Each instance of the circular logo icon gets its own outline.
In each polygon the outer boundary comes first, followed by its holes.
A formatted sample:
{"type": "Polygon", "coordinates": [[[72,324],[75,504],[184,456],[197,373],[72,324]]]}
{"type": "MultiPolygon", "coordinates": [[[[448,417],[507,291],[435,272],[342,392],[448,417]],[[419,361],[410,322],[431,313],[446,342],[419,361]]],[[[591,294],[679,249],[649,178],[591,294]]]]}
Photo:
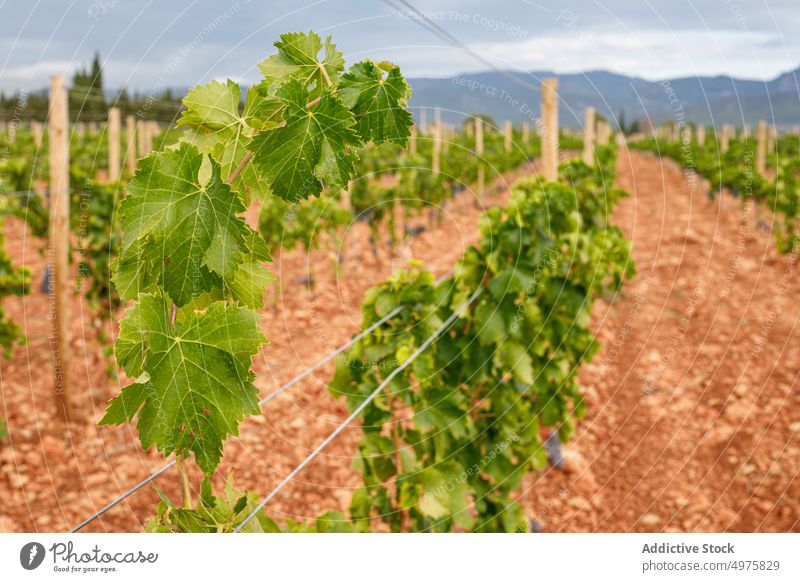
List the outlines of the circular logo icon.
{"type": "Polygon", "coordinates": [[[40,566],[44,559],[46,554],[44,546],[37,542],[30,542],[23,546],[20,552],[20,562],[23,568],[27,570],[33,570],[40,566]]]}

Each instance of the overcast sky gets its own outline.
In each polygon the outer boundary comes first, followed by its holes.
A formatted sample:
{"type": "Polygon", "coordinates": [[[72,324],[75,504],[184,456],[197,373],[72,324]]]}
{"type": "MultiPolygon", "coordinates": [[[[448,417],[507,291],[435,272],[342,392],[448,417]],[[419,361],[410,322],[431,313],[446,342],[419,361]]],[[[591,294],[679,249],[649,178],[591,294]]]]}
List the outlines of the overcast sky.
{"type": "MultiPolygon", "coordinates": [[[[127,86],[141,91],[188,86],[215,78],[231,78],[245,83],[258,78],[256,64],[273,50],[272,43],[281,32],[313,29],[331,36],[350,62],[367,56],[398,62],[407,76],[446,76],[489,68],[464,49],[452,47],[418,24],[401,0],[390,0],[401,12],[378,0],[160,0],[0,0],[0,90],[42,88],[51,74],[70,74],[99,50],[104,63],[107,87],[127,86]]],[[[800,2],[796,0],[556,0],[408,0],[413,7],[500,69],[569,72],[603,69],[655,79],[697,75],[730,74],[743,78],[770,79],[800,63],[800,2]]]]}

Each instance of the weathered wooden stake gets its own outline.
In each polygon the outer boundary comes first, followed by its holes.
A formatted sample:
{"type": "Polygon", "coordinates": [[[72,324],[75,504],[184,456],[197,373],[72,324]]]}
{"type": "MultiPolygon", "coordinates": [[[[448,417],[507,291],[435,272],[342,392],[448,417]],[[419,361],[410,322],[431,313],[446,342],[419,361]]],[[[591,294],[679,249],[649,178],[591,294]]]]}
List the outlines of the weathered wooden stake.
{"type": "Polygon", "coordinates": [[[757,137],[756,160],[756,170],[759,175],[764,176],[766,172],[766,159],[767,137],[767,124],[765,120],[759,120],[757,127],[757,137]]]}
{"type": "Polygon", "coordinates": [[[49,202],[49,237],[48,264],[50,272],[49,305],[50,333],[49,340],[54,369],[54,383],[58,417],[62,416],[68,421],[75,417],[69,380],[69,302],[70,287],[68,282],[69,224],[69,143],[68,98],[63,76],[53,76],[51,80],[48,117],[50,193],[49,202]]]}
{"type": "Polygon", "coordinates": [[[720,150],[722,154],[728,153],[731,134],[731,126],[725,123],[722,127],[722,132],[720,140],[720,150]]]}
{"type": "Polygon", "coordinates": [[[35,146],[37,149],[41,147],[43,139],[44,128],[43,124],[37,121],[31,121],[31,130],[33,134],[34,142],[35,146]]]}
{"type": "Polygon", "coordinates": [[[442,128],[440,120],[433,129],[432,159],[432,174],[437,177],[440,173],[440,162],[442,146],[442,128]]]}
{"type": "Polygon", "coordinates": [[[508,153],[512,151],[513,127],[511,121],[506,121],[504,124],[504,131],[503,129],[504,137],[504,151],[508,153]]]}
{"type": "Polygon", "coordinates": [[[129,175],[133,175],[136,171],[137,163],[136,132],[136,124],[134,116],[130,115],[126,115],[126,167],[129,175]]]}
{"type": "Polygon", "coordinates": [[[526,121],[522,125],[522,141],[526,149],[529,145],[530,139],[530,123],[526,121]]]}
{"type": "Polygon", "coordinates": [[[768,139],[767,152],[770,154],[776,153],[777,141],[777,131],[774,125],[770,124],[768,128],[768,139]]]}
{"type": "Polygon", "coordinates": [[[159,132],[158,122],[154,120],[148,121],[147,144],[147,149],[148,153],[154,151],[155,140],[159,132]]]}
{"type": "Polygon", "coordinates": [[[697,127],[696,135],[697,143],[700,147],[704,146],[706,133],[706,128],[703,124],[697,127]]]}
{"type": "Polygon", "coordinates": [[[485,186],[485,173],[483,161],[484,147],[483,119],[477,116],[474,121],[475,137],[475,151],[478,158],[478,196],[483,197],[485,186]]]}
{"type": "Polygon", "coordinates": [[[140,120],[136,122],[137,146],[137,152],[139,157],[143,157],[148,154],[146,147],[146,138],[145,131],[146,123],[140,120]]]}
{"type": "Polygon", "coordinates": [[[120,153],[121,114],[119,108],[111,108],[108,113],[108,177],[109,181],[114,182],[120,180],[121,166],[120,162],[121,158],[120,153]]]}
{"type": "Polygon", "coordinates": [[[416,125],[413,125],[410,130],[409,145],[409,150],[410,154],[415,155],[417,152],[417,129],[416,125]]]}
{"type": "Polygon", "coordinates": [[[584,128],[583,153],[583,162],[589,166],[594,166],[595,158],[594,151],[595,129],[595,108],[590,106],[585,109],[584,128]]]}
{"type": "Polygon", "coordinates": [[[547,78],[542,80],[541,95],[541,110],[543,122],[543,127],[541,139],[542,143],[542,175],[546,181],[556,181],[558,177],[558,149],[559,145],[558,108],[558,78],[547,78]]]}

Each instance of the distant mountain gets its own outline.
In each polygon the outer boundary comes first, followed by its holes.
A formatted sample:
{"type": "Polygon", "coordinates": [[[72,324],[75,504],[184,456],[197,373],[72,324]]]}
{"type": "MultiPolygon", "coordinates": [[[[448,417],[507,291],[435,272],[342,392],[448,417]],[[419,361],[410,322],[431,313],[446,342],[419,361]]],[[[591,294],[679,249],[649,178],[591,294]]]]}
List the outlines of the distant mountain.
{"type": "Polygon", "coordinates": [[[688,121],[710,123],[754,124],[762,117],[784,127],[800,123],[800,69],[783,74],[768,82],[738,79],[726,76],[678,78],[659,82],[602,71],[558,75],[544,70],[528,74],[487,72],[470,73],[447,78],[424,78],[408,79],[414,91],[410,104],[418,119],[424,116],[431,122],[434,107],[441,107],[443,120],[450,123],[461,123],[466,115],[477,113],[488,114],[498,122],[508,120],[518,123],[539,115],[540,96],[538,86],[542,77],[559,77],[560,113],[561,124],[566,127],[579,127],[582,122],[584,107],[591,105],[612,120],[623,111],[627,123],[637,119],[648,118],[655,123],[673,120],[681,115],[688,121]],[[507,77],[515,78],[533,87],[528,90],[507,77]]]}

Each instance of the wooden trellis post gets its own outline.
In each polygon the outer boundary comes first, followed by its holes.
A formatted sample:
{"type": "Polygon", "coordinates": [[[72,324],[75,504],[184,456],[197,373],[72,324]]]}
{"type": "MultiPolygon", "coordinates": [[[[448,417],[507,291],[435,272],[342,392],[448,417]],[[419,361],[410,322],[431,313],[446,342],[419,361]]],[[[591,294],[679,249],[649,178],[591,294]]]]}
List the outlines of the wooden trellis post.
{"type": "Polygon", "coordinates": [[[143,157],[147,155],[146,142],[146,137],[145,133],[146,129],[146,124],[142,121],[136,121],[137,147],[138,156],[143,157]]]}
{"type": "Polygon", "coordinates": [[[767,125],[765,120],[759,120],[757,127],[757,137],[756,160],[756,171],[759,175],[764,176],[766,172],[766,158],[767,136],[767,125]]]}
{"type": "Polygon", "coordinates": [[[144,156],[150,153],[152,149],[151,144],[151,139],[150,135],[152,130],[152,127],[149,120],[145,120],[141,122],[142,142],[142,150],[141,154],[144,156]]]}
{"type": "Polygon", "coordinates": [[[154,151],[154,147],[155,139],[159,132],[158,121],[152,120],[148,122],[147,144],[148,148],[148,153],[154,151]]]}
{"type": "Polygon", "coordinates": [[[589,166],[594,166],[595,157],[594,154],[595,127],[595,108],[590,106],[585,109],[584,128],[583,153],[583,162],[589,166]]]}
{"type": "Polygon", "coordinates": [[[526,121],[522,125],[522,141],[525,147],[529,146],[530,138],[530,123],[526,121]]]}
{"type": "Polygon", "coordinates": [[[728,152],[729,148],[731,129],[730,125],[724,124],[722,127],[722,131],[720,141],[720,151],[723,155],[728,152]]]}
{"type": "Polygon", "coordinates": [[[479,117],[474,118],[475,140],[475,151],[478,158],[478,196],[482,198],[485,188],[485,172],[482,158],[484,153],[484,143],[483,120],[479,117]]]}
{"type": "Polygon", "coordinates": [[[121,117],[119,108],[110,108],[108,115],[108,177],[109,181],[114,182],[120,179],[121,170],[120,159],[121,161],[120,150],[121,117]]]}
{"type": "Polygon", "coordinates": [[[49,235],[48,264],[51,274],[49,291],[50,346],[54,369],[54,383],[57,409],[57,413],[70,421],[74,416],[69,379],[69,302],[70,287],[68,282],[69,222],[69,143],[68,98],[63,76],[53,76],[51,80],[48,115],[50,192],[49,205],[49,235]]]}
{"type": "Polygon", "coordinates": [[[432,174],[437,177],[440,173],[440,163],[442,144],[442,131],[441,122],[437,122],[433,130],[432,159],[432,174]]]}
{"type": "Polygon", "coordinates": [[[507,153],[511,152],[512,148],[513,130],[512,121],[505,121],[503,133],[504,133],[504,151],[507,153]]]}
{"type": "Polygon", "coordinates": [[[777,132],[776,127],[771,123],[768,128],[767,153],[771,154],[776,153],[777,141],[777,132]]]}
{"type": "Polygon", "coordinates": [[[697,143],[700,147],[704,146],[706,133],[706,128],[703,124],[697,127],[696,135],[697,143]]]}
{"type": "Polygon", "coordinates": [[[409,150],[410,154],[415,155],[417,152],[417,129],[416,125],[413,125],[410,130],[409,145],[409,150]]]}
{"type": "Polygon", "coordinates": [[[130,115],[126,115],[126,166],[128,172],[131,176],[135,173],[137,165],[136,131],[136,125],[134,116],[130,115]]]}
{"type": "Polygon", "coordinates": [[[44,128],[43,124],[37,121],[31,121],[31,129],[33,134],[34,142],[36,149],[40,148],[42,144],[44,128]]]}
{"type": "Polygon", "coordinates": [[[547,78],[542,80],[541,95],[541,108],[543,123],[543,127],[541,139],[542,143],[542,175],[546,181],[556,181],[558,177],[558,149],[559,145],[558,108],[558,80],[554,78],[547,78]]]}

